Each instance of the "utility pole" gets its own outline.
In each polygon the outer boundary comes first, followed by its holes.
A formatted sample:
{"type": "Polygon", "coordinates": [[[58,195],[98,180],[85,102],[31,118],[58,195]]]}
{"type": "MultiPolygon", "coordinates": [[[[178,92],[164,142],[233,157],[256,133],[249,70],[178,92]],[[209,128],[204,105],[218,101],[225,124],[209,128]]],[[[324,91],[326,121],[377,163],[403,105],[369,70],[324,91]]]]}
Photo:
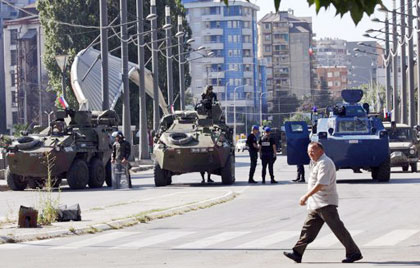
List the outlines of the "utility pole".
{"type": "MultiPolygon", "coordinates": [[[[151,20],[152,32],[151,38],[152,46],[152,61],[153,83],[153,116],[154,121],[153,123],[154,129],[156,132],[159,128],[160,115],[159,106],[159,76],[158,63],[158,59],[157,28],[157,19],[151,20]]],[[[150,0],[150,14],[157,14],[156,5],[156,0],[150,0]]]]}
{"type": "Polygon", "coordinates": [[[122,75],[123,97],[123,130],[126,140],[132,144],[131,124],[130,107],[130,95],[129,91],[128,68],[128,43],[127,20],[127,0],[120,0],[120,11],[121,33],[121,47],[122,69],[122,75]]]}
{"type": "MultiPolygon", "coordinates": [[[[179,65],[179,86],[180,106],[180,110],[185,110],[185,96],[184,65],[184,53],[183,49],[184,41],[184,36],[183,34],[179,34],[178,37],[178,45],[179,65]]],[[[182,16],[178,16],[178,33],[183,33],[183,20],[182,16]]]]}
{"type": "MultiPolygon", "coordinates": [[[[170,113],[172,112],[173,104],[173,76],[172,55],[172,48],[171,33],[171,29],[172,28],[168,27],[165,31],[166,35],[166,55],[167,77],[167,87],[168,101],[168,105],[170,113]]],[[[171,25],[171,19],[170,8],[169,6],[165,6],[165,24],[167,25],[171,25]]]]}
{"type": "MultiPolygon", "coordinates": [[[[388,60],[387,64],[386,67],[386,110],[388,113],[391,109],[391,88],[390,84],[391,78],[391,61],[388,60]]],[[[385,38],[385,57],[389,60],[390,54],[390,50],[389,29],[388,12],[386,12],[385,25],[385,33],[386,31],[385,38]]]]}
{"type": "MultiPolygon", "coordinates": [[[[417,47],[416,51],[417,57],[417,91],[419,97],[420,95],[420,63],[419,59],[420,51],[420,33],[416,31],[417,35],[417,47]]],[[[416,5],[417,23],[417,29],[420,29],[420,8],[419,1],[416,1],[416,5]]],[[[420,125],[420,99],[418,96],[417,109],[417,124],[420,125]]]]}
{"type": "Polygon", "coordinates": [[[100,33],[101,39],[100,37],[101,45],[101,73],[102,77],[101,81],[102,85],[102,110],[104,111],[109,109],[109,93],[108,70],[108,29],[106,28],[108,25],[108,17],[107,0],[100,0],[100,26],[101,28],[100,33]]]}
{"type": "Polygon", "coordinates": [[[395,56],[392,57],[393,65],[393,107],[393,121],[400,123],[400,112],[398,104],[398,55],[397,50],[398,46],[397,33],[397,28],[396,7],[396,0],[393,0],[392,22],[393,26],[393,52],[395,56]]]}
{"type": "MultiPolygon", "coordinates": [[[[414,63],[413,37],[408,42],[408,91],[408,103],[409,107],[408,112],[408,122],[409,126],[413,127],[416,123],[415,99],[414,96],[414,63]]],[[[407,13],[408,23],[407,27],[408,31],[408,36],[412,37],[413,21],[412,0],[407,0],[407,13]]]]}
{"type": "Polygon", "coordinates": [[[401,123],[407,124],[408,122],[407,105],[407,90],[406,67],[406,47],[404,39],[405,37],[405,0],[400,0],[400,19],[401,27],[400,25],[401,33],[401,53],[400,57],[401,63],[400,69],[401,67],[401,75],[402,79],[401,90],[401,106],[400,104],[401,112],[401,123]]]}
{"type": "Polygon", "coordinates": [[[143,34],[144,30],[144,23],[143,18],[144,14],[143,0],[136,0],[137,8],[137,23],[138,57],[139,81],[139,160],[146,159],[150,159],[150,155],[148,149],[148,144],[147,121],[147,114],[145,86],[145,68],[144,64],[145,60],[144,49],[144,38],[143,34]]]}

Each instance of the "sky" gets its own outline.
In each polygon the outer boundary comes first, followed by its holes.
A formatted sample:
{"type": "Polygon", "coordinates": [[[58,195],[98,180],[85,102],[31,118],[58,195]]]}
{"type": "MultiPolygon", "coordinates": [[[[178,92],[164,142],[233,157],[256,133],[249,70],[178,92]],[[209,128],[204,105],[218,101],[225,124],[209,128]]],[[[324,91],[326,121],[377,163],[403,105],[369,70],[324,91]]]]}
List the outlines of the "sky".
{"type": "MultiPolygon", "coordinates": [[[[372,18],[376,17],[383,20],[385,16],[384,13],[375,10],[375,12],[370,18],[365,14],[364,16],[356,27],[349,14],[344,15],[342,19],[339,15],[335,17],[335,9],[332,5],[327,11],[323,7],[317,15],[315,9],[315,5],[309,7],[307,0],[281,0],[280,10],[287,10],[290,8],[294,10],[294,15],[298,17],[303,16],[308,16],[312,17],[313,25],[313,31],[316,35],[315,39],[324,38],[326,37],[343,39],[350,41],[371,41],[373,40],[362,36],[366,30],[371,28],[378,29],[382,28],[384,24],[371,22],[372,18]]],[[[260,10],[257,14],[258,19],[260,19],[266,14],[272,11],[274,12],[274,0],[250,0],[259,6],[260,10]]],[[[392,0],[383,0],[384,5],[389,9],[392,9],[392,0]]],[[[400,1],[397,1],[397,8],[399,8],[400,1]]]]}

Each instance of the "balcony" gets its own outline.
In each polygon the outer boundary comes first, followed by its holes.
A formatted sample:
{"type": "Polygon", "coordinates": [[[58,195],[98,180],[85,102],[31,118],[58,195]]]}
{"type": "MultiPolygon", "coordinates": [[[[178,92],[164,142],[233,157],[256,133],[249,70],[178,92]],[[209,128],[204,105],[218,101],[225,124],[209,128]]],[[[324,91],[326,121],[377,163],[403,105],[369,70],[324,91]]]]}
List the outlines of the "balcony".
{"type": "Polygon", "coordinates": [[[212,21],[216,19],[221,17],[223,15],[219,14],[205,14],[207,15],[202,15],[201,18],[202,21],[212,21]]]}
{"type": "Polygon", "coordinates": [[[226,90],[224,86],[213,86],[213,92],[218,93],[222,93],[226,92],[226,90]]]}
{"type": "Polygon", "coordinates": [[[251,57],[243,57],[243,64],[253,64],[253,58],[251,57]]]}
{"type": "MultiPolygon", "coordinates": [[[[238,107],[253,107],[254,105],[254,101],[252,100],[248,100],[242,99],[244,100],[237,100],[235,101],[236,105],[235,106],[238,107]]],[[[223,108],[224,107],[225,107],[227,102],[227,106],[232,107],[234,106],[234,100],[228,100],[226,103],[226,101],[222,99],[223,100],[219,100],[223,108]]]]}
{"type": "Polygon", "coordinates": [[[252,78],[253,76],[253,72],[251,71],[244,71],[243,75],[245,79],[246,78],[252,78]]]}
{"type": "Polygon", "coordinates": [[[208,78],[213,78],[220,79],[225,77],[225,73],[223,72],[217,72],[213,71],[208,73],[208,78]]]}
{"type": "Polygon", "coordinates": [[[254,87],[251,85],[246,86],[244,88],[244,92],[251,93],[255,92],[254,91],[254,87]]]}
{"type": "Polygon", "coordinates": [[[210,64],[223,64],[224,62],[224,58],[222,57],[207,57],[209,58],[204,58],[200,61],[203,62],[210,64]]]}
{"type": "Polygon", "coordinates": [[[207,48],[205,49],[216,50],[216,49],[223,50],[224,48],[224,44],[222,43],[206,43],[203,45],[207,48]]]}
{"type": "Polygon", "coordinates": [[[206,29],[202,31],[202,36],[211,35],[223,35],[223,29],[219,28],[206,28],[206,29]]]}
{"type": "Polygon", "coordinates": [[[242,30],[242,34],[245,35],[252,35],[252,29],[244,28],[242,30]]]}
{"type": "Polygon", "coordinates": [[[253,47],[252,43],[243,43],[243,49],[253,49],[253,47]]]}

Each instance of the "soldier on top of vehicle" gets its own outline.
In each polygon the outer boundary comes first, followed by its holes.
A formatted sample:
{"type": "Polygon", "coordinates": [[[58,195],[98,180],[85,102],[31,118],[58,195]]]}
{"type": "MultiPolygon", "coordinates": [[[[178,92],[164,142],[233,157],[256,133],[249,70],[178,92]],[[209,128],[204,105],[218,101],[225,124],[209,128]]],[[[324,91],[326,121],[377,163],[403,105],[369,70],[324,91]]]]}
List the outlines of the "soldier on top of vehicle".
{"type": "Polygon", "coordinates": [[[212,115],[212,105],[213,103],[219,101],[217,100],[217,96],[213,91],[213,86],[209,85],[206,87],[206,91],[202,94],[202,103],[205,109],[206,109],[209,116],[210,118],[212,115]]]}

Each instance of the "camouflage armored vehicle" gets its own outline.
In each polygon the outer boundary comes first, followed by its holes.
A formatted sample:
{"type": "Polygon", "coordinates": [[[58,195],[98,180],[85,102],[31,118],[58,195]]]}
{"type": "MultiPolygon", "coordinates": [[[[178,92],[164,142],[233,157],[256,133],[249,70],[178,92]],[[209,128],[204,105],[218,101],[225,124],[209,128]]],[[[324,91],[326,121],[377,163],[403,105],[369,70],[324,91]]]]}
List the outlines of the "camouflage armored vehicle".
{"type": "Polygon", "coordinates": [[[420,145],[417,137],[416,130],[412,128],[405,124],[397,124],[388,122],[384,122],[384,128],[388,131],[390,151],[391,165],[393,167],[402,167],[402,171],[408,171],[410,166],[412,172],[417,172],[417,167],[419,148],[420,145]]]}
{"type": "Polygon", "coordinates": [[[71,189],[83,189],[88,185],[92,188],[102,187],[105,180],[109,186],[111,182],[110,158],[112,151],[110,141],[110,133],[117,128],[118,116],[114,111],[97,112],[65,110],[57,112],[55,121],[39,134],[24,136],[13,140],[7,147],[6,157],[9,165],[6,171],[6,177],[8,185],[12,190],[24,190],[28,185],[32,188],[42,188],[46,183],[48,175],[47,168],[47,154],[52,161],[51,170],[52,186],[57,187],[65,177],[71,189]]]}
{"type": "Polygon", "coordinates": [[[309,164],[309,158],[306,152],[309,141],[318,141],[323,144],[326,153],[334,162],[337,169],[352,169],[354,170],[363,169],[371,171],[372,179],[379,181],[390,181],[390,157],[388,135],[380,119],[369,115],[369,105],[365,104],[358,104],[363,95],[363,90],[342,90],[342,97],[344,102],[330,109],[328,118],[319,118],[314,122],[310,136],[307,126],[305,122],[286,122],[285,127],[287,139],[287,149],[288,165],[309,164]]]}
{"type": "Polygon", "coordinates": [[[206,104],[202,102],[196,106],[196,111],[178,111],[172,114],[163,117],[160,123],[160,128],[155,137],[153,154],[155,163],[154,176],[156,186],[164,186],[172,183],[172,176],[186,173],[197,172],[208,172],[221,176],[222,183],[228,185],[234,183],[235,179],[235,149],[232,137],[232,131],[225,123],[219,103],[213,103],[210,110],[206,104]]]}

